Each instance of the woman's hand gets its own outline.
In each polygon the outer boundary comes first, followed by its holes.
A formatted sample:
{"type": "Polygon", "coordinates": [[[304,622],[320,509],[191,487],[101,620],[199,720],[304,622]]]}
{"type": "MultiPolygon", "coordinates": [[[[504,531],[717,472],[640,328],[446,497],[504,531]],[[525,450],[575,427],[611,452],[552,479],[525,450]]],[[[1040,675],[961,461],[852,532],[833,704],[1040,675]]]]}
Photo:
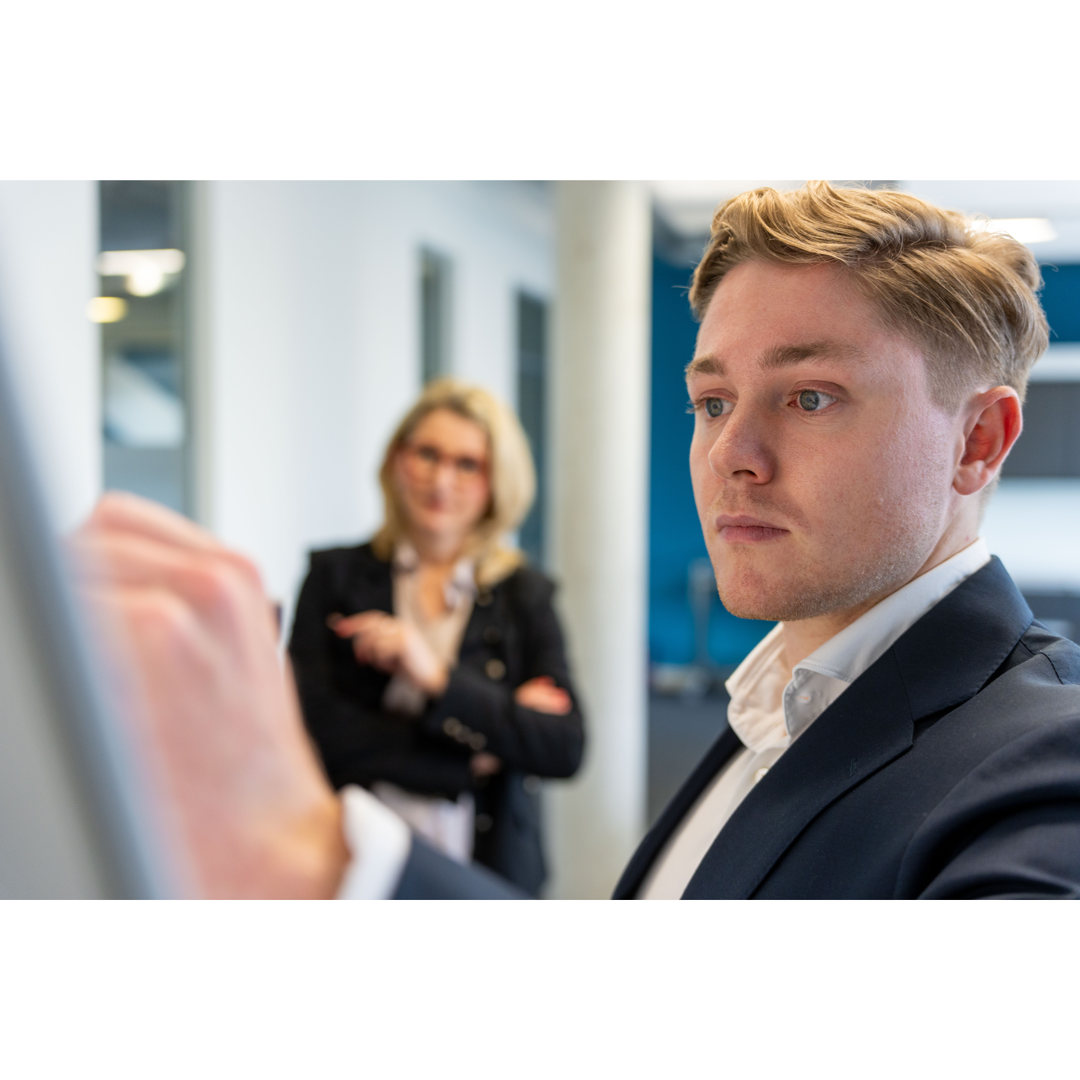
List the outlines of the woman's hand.
{"type": "Polygon", "coordinates": [[[478,779],[493,776],[502,769],[502,761],[496,756],[486,752],[479,752],[470,758],[470,767],[473,774],[478,779]]]}
{"type": "Polygon", "coordinates": [[[540,676],[527,681],[518,687],[514,694],[514,699],[520,706],[536,711],[556,715],[565,715],[570,712],[572,705],[569,693],[556,685],[553,678],[549,676],[540,676]]]}
{"type": "MultiPolygon", "coordinates": [[[[516,689],[514,697],[516,703],[532,710],[555,715],[565,715],[570,711],[572,704],[568,693],[556,685],[550,676],[541,676],[527,681],[516,689]]],[[[470,764],[474,776],[478,778],[490,777],[502,769],[502,760],[488,752],[479,752],[472,757],[470,764]]]]}
{"type": "Polygon", "coordinates": [[[340,637],[351,639],[355,657],[359,663],[370,665],[389,673],[406,675],[431,697],[439,697],[445,692],[448,681],[448,668],[438,659],[420,633],[411,625],[382,611],[373,610],[346,617],[335,613],[327,619],[328,626],[340,637]]]}

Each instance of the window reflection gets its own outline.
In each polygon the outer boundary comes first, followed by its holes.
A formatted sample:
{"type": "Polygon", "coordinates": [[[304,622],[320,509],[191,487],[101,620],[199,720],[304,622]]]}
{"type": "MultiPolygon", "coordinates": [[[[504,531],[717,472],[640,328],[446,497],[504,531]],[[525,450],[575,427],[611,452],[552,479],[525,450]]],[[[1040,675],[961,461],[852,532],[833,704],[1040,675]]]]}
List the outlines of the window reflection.
{"type": "Polygon", "coordinates": [[[184,345],[185,307],[185,185],[178,181],[107,181],[100,184],[100,252],[97,263],[101,295],[93,301],[91,317],[102,324],[102,391],[105,488],[133,491],[185,513],[189,509],[187,375],[184,345]]]}

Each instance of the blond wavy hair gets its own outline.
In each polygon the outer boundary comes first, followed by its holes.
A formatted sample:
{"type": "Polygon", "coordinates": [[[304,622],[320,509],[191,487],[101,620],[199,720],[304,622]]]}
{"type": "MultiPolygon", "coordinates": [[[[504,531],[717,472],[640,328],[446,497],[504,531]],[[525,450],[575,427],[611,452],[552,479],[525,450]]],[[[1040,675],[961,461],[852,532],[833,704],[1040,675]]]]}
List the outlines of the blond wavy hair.
{"type": "Polygon", "coordinates": [[[857,287],[877,308],[890,328],[919,344],[926,359],[932,397],[940,406],[953,412],[978,384],[1013,386],[1023,401],[1030,368],[1048,345],[1048,326],[1037,297],[1042,282],[1038,264],[1029,250],[1010,236],[989,231],[986,221],[937,207],[900,191],[837,187],[820,180],[790,192],[761,187],[723,202],[713,217],[710,242],[693,276],[689,300],[696,316],[702,318],[723,276],[737,265],[756,259],[791,264],[833,263],[848,268],[857,287]]]}
{"type": "Polygon", "coordinates": [[[394,482],[394,461],[421,421],[434,410],[445,409],[477,424],[486,433],[489,451],[491,497],[487,509],[467,541],[465,553],[475,560],[477,585],[487,589],[506,577],[526,561],[523,552],[508,543],[505,535],[518,528],[532,506],[536,489],[536,475],[531,451],[518,418],[510,408],[482,387],[451,378],[443,378],[429,383],[393,433],[386,448],[379,474],[384,500],[384,523],[371,541],[377,557],[389,561],[398,542],[408,538],[407,523],[394,482]]]}

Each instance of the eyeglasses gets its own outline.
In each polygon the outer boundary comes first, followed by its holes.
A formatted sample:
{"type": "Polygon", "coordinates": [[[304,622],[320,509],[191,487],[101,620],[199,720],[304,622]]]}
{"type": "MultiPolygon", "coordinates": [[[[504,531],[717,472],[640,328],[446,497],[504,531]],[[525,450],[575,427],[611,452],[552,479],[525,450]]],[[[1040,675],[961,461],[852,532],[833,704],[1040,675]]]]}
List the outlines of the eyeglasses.
{"type": "Polygon", "coordinates": [[[407,444],[402,448],[405,462],[410,471],[417,479],[426,480],[433,478],[442,464],[449,466],[455,481],[461,484],[476,482],[486,475],[487,467],[486,461],[468,456],[457,457],[443,453],[433,446],[407,444]]]}

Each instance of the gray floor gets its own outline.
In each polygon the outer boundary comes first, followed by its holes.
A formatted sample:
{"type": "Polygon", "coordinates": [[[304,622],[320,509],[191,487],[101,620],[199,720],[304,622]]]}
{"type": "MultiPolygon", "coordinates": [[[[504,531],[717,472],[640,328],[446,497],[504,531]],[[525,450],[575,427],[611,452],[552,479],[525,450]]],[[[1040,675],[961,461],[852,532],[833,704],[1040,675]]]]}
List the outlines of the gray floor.
{"type": "Polygon", "coordinates": [[[649,702],[648,814],[650,826],[719,734],[724,722],[728,699],[726,695],[711,695],[700,700],[653,695],[649,702]]]}

